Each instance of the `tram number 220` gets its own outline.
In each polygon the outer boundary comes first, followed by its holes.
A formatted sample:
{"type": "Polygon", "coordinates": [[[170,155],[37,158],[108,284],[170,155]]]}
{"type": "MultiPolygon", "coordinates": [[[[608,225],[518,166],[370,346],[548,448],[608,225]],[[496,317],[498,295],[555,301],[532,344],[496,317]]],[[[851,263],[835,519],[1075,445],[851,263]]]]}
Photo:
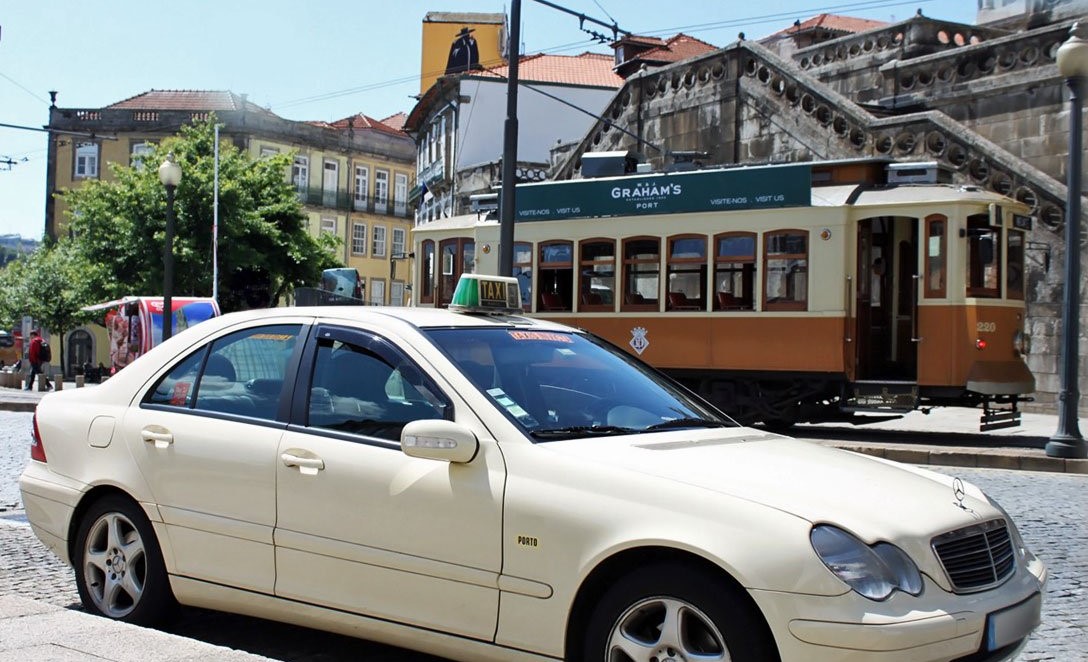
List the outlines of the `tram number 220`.
{"type": "Polygon", "coordinates": [[[976,325],[977,332],[982,333],[992,333],[997,331],[997,326],[996,322],[987,322],[979,321],[976,325]]]}

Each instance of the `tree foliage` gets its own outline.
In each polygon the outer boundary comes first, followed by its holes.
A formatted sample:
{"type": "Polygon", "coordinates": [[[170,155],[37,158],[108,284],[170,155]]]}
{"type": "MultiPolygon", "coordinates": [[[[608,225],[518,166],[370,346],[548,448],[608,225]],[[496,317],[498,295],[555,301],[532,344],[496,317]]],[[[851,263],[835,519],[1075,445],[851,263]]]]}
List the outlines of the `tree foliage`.
{"type": "MultiPolygon", "coordinates": [[[[211,296],[213,272],[214,116],[207,121],[183,127],[178,136],[165,140],[133,166],[111,164],[113,180],[94,180],[64,194],[69,206],[70,238],[65,240],[76,262],[97,266],[87,273],[86,289],[93,295],[91,303],[128,295],[159,295],[163,292],[164,271],[163,252],[166,224],[166,192],[158,177],[157,165],[171,152],[184,173],[175,195],[174,296],[211,296]]],[[[219,302],[223,312],[272,305],[298,286],[311,286],[318,282],[322,270],[337,265],[329,249],[338,241],[323,234],[319,240],[310,235],[295,190],[285,177],[292,156],[283,153],[257,160],[230,144],[221,143],[219,158],[219,217],[218,230],[219,302]]]]}
{"type": "MultiPolygon", "coordinates": [[[[33,317],[36,323],[61,337],[67,332],[90,320],[93,315],[80,309],[92,301],[94,295],[87,287],[88,282],[95,279],[99,265],[84,263],[68,243],[44,246],[34,253],[9,263],[0,273],[0,322],[4,328],[13,328],[25,314],[33,317]]],[[[63,359],[63,353],[58,358],[63,359]]]]}

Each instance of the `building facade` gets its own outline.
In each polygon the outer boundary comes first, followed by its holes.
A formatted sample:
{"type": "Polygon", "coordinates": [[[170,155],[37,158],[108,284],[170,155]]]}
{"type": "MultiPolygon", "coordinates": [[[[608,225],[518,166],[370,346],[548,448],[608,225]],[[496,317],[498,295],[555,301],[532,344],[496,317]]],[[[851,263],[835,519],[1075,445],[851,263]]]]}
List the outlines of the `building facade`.
{"type": "MultiPolygon", "coordinates": [[[[443,76],[423,94],[406,121],[405,130],[416,139],[416,186],[411,200],[419,199],[416,224],[472,212],[474,196],[491,196],[490,206],[495,206],[493,188],[501,182],[503,142],[502,128],[506,114],[506,65],[480,71],[443,76]]],[[[586,53],[576,56],[545,55],[523,56],[519,64],[518,122],[520,127],[517,156],[517,181],[540,181],[548,177],[550,151],[555,145],[575,140],[584,134],[623,81],[612,70],[613,59],[607,55],[586,53]]]]}
{"type": "MultiPolygon", "coordinates": [[[[66,108],[50,106],[45,229],[53,239],[66,233],[68,208],[58,193],[81,186],[86,181],[111,178],[109,163],[133,165],[156,143],[177,133],[182,125],[208,119],[213,113],[220,125],[220,139],[257,158],[276,153],[292,153],[293,165],[283,176],[295,185],[312,234],[329,233],[340,239],[337,257],[345,266],[356,268],[363,281],[365,302],[375,305],[402,305],[407,303],[407,267],[397,272],[397,261],[406,255],[413,214],[407,198],[415,176],[415,145],[401,129],[403,114],[380,121],[361,114],[331,122],[301,122],[284,119],[230,91],[152,90],[102,108],[66,108]]],[[[68,334],[65,358],[70,366],[99,362],[106,339],[100,328],[90,327],[68,334]]]]}

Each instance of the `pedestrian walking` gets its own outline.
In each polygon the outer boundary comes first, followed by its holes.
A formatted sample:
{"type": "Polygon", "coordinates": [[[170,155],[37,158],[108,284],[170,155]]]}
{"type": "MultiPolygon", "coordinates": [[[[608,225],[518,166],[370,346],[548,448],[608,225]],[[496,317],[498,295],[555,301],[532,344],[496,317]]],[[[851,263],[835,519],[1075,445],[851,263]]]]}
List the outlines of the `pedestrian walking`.
{"type": "Polygon", "coordinates": [[[28,358],[31,368],[24,390],[31,390],[34,384],[35,375],[41,374],[49,390],[53,390],[53,385],[42,370],[42,363],[48,363],[51,359],[51,351],[48,344],[42,339],[39,330],[32,330],[28,354],[28,358]]]}

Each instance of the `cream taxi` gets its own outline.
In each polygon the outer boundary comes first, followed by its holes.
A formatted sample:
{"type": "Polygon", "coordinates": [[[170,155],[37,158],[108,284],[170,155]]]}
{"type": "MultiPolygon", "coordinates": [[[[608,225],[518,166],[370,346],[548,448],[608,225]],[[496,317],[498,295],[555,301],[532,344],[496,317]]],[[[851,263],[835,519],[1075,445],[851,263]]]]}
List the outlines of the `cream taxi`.
{"type": "Polygon", "coordinates": [[[727,660],[998,660],[1013,656],[1039,622],[1046,568],[1028,549],[1003,509],[971,484],[915,468],[744,428],[621,350],[576,329],[511,314],[519,305],[516,280],[466,277],[451,310],[356,307],[271,309],[224,315],[176,335],[100,386],[46,395],[36,409],[31,459],[20,481],[27,517],[40,540],[72,567],[85,609],[109,618],[148,625],[167,617],[176,603],[253,615],[362,637],[464,661],[575,660],[589,662],[727,660]]]}

